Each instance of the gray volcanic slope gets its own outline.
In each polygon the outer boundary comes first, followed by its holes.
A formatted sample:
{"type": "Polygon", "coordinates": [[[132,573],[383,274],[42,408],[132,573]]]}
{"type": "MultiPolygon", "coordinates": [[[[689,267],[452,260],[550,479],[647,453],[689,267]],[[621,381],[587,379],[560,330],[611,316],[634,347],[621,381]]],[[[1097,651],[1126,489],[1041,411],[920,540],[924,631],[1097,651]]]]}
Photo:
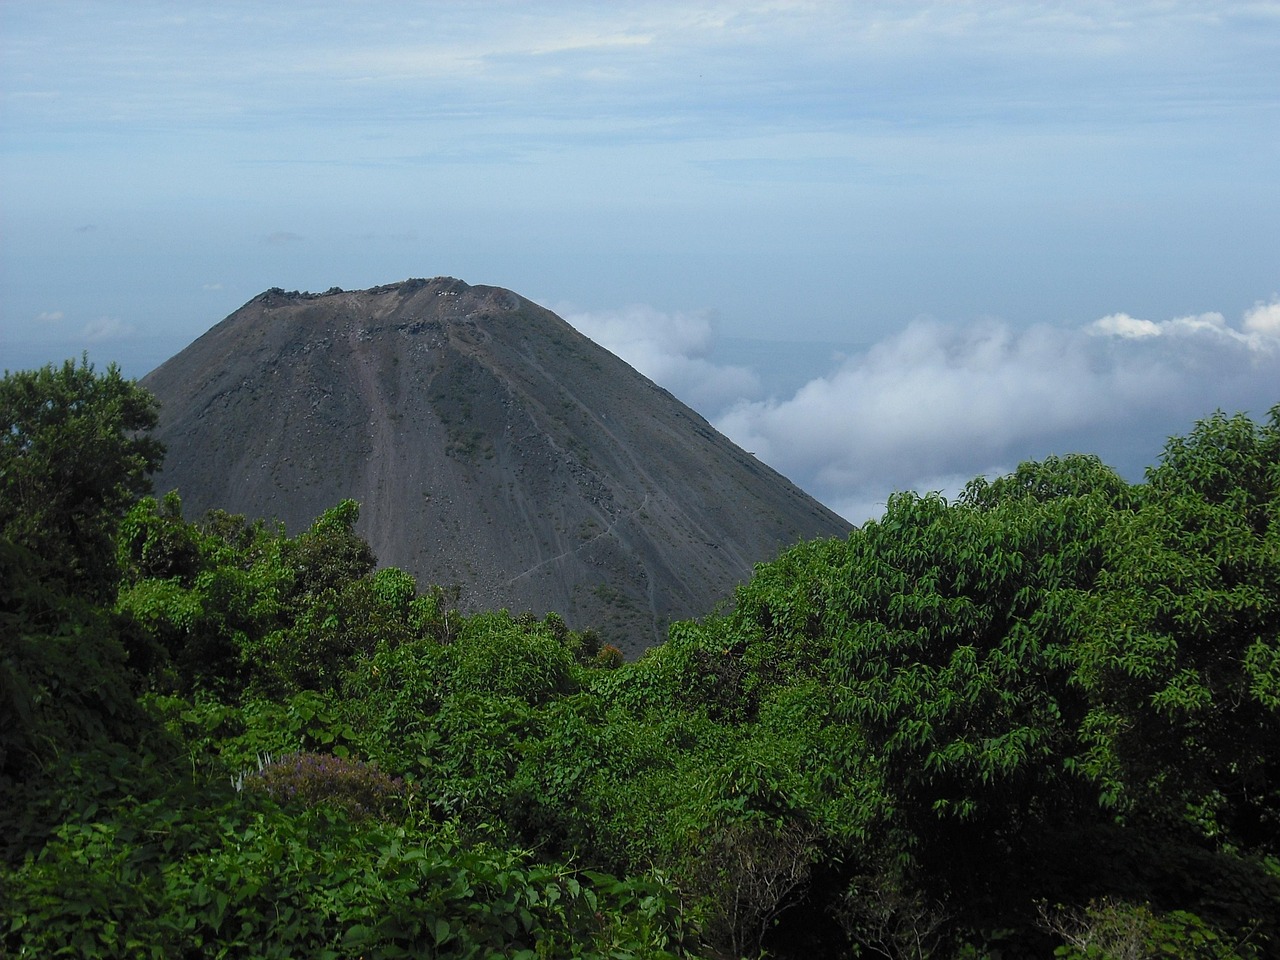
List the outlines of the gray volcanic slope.
{"type": "Polygon", "coordinates": [[[178,489],[189,517],[213,508],[281,521],[294,533],[345,497],[361,502],[360,530],[382,563],[403,567],[425,584],[460,587],[462,608],[561,613],[572,628],[592,628],[630,654],[662,640],[671,620],[704,615],[750,575],[752,566],[798,540],[846,534],[850,525],[713,429],[703,418],[552,313],[509,291],[440,278],[408,281],[356,292],[288,293],[275,288],[255,298],[141,381],[162,402],[158,437],[169,449],[156,490],[178,489]]]}

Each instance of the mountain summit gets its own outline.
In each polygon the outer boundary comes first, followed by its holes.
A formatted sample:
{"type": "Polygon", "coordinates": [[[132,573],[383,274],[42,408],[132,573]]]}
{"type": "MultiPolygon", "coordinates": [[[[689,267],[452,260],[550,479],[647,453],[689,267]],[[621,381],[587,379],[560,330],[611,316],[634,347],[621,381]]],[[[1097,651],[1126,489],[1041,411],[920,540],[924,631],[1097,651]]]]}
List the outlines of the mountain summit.
{"type": "Polygon", "coordinates": [[[463,608],[561,613],[573,628],[592,627],[630,654],[662,640],[671,620],[706,614],[761,562],[800,539],[847,534],[850,525],[723,436],[694,411],[547,310],[505,289],[439,278],[410,280],[356,292],[299,293],[273,289],[257,296],[141,381],[162,403],[157,436],[169,449],[156,489],[178,489],[189,517],[214,507],[279,521],[295,533],[345,497],[361,502],[360,531],[383,563],[407,569],[423,583],[459,588],[463,608]]]}

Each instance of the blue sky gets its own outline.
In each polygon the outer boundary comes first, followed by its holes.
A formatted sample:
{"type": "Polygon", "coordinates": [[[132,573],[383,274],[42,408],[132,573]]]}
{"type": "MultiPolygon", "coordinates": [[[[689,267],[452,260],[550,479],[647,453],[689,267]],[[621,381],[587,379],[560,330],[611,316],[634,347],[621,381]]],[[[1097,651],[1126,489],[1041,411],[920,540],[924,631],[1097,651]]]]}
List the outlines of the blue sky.
{"type": "Polygon", "coordinates": [[[0,368],[23,368],[81,353],[139,377],[263,289],[363,288],[412,276],[447,275],[507,287],[550,307],[699,409],[727,433],[845,515],[862,520],[895,488],[942,489],[1052,453],[1096,451],[1135,479],[1169,435],[1219,407],[1263,415],[1280,395],[1280,3],[824,3],[256,3],[5,1],[0,18],[0,368]]]}

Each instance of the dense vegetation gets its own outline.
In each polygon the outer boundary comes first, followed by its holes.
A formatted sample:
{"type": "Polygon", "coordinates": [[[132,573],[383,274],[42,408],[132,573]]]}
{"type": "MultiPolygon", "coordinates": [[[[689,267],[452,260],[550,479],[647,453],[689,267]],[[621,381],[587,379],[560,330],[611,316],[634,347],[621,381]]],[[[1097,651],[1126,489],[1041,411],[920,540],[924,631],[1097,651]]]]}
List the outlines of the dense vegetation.
{"type": "Polygon", "coordinates": [[[673,627],[668,642],[633,663],[552,615],[458,614],[445,592],[377,563],[354,529],[358,505],[339,503],[298,536],[222,513],[184,520],[178,495],[140,496],[161,455],[145,438],[155,410],[137,385],[82,364],[5,376],[0,397],[0,956],[457,957],[1111,957],[1262,958],[1280,950],[1280,406],[1263,422],[1217,413],[1171,441],[1143,484],[1128,484],[1093,456],[1056,457],[968,487],[956,501],[904,493],[849,539],[804,543],[759,568],[728,609],[673,627]]]}

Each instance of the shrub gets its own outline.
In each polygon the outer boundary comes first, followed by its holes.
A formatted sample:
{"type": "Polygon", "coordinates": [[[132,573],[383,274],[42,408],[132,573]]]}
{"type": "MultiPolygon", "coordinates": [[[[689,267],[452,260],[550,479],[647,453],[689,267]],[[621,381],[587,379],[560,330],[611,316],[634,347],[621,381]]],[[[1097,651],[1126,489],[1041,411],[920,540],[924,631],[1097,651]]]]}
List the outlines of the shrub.
{"type": "Polygon", "coordinates": [[[324,804],[340,808],[357,819],[372,816],[386,817],[405,796],[408,788],[400,778],[392,778],[375,767],[356,759],[311,752],[300,752],[281,759],[264,763],[259,771],[243,779],[243,786],[264,792],[282,804],[300,803],[309,806],[324,804]]]}
{"type": "Polygon", "coordinates": [[[591,661],[594,666],[606,669],[615,669],[623,665],[625,658],[621,650],[613,644],[608,644],[599,649],[591,661]]]}
{"type": "Polygon", "coordinates": [[[665,960],[688,956],[693,934],[671,884],[656,876],[626,879],[536,861],[526,852],[463,843],[448,825],[425,833],[411,825],[392,825],[322,807],[294,813],[249,799],[187,808],[166,798],[140,805],[128,800],[112,807],[103,820],[67,822],[41,854],[0,870],[0,956],[112,958],[203,956],[250,960],[434,957],[438,958],[515,957],[643,958],[665,960]]]}
{"type": "Polygon", "coordinates": [[[1236,942],[1222,936],[1195,914],[1180,910],[1164,914],[1153,912],[1148,905],[1103,898],[1092,902],[1084,909],[1040,906],[1042,927],[1062,938],[1063,944],[1054,955],[1069,960],[1141,960],[1153,956],[1167,957],[1171,960],[1245,960],[1259,955],[1247,938],[1236,942]]]}
{"type": "Polygon", "coordinates": [[[575,686],[573,674],[574,657],[549,628],[536,622],[523,624],[504,611],[474,615],[468,619],[453,651],[453,683],[455,691],[521,698],[533,706],[572,692],[575,686]]]}

